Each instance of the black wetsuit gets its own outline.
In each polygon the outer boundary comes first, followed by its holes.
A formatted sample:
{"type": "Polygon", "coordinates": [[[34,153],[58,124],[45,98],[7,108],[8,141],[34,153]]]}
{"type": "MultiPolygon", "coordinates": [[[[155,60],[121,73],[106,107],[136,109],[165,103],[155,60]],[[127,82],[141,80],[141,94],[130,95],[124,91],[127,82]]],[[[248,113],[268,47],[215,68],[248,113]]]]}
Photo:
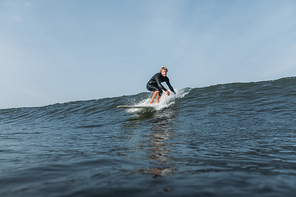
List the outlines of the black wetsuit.
{"type": "Polygon", "coordinates": [[[169,78],[167,76],[165,77],[160,74],[162,73],[156,73],[149,81],[146,86],[149,91],[154,91],[152,92],[159,91],[159,95],[161,95],[163,91],[161,90],[167,91],[167,89],[160,83],[165,82],[166,82],[166,83],[171,91],[175,93],[175,92],[169,81],[169,78]]]}

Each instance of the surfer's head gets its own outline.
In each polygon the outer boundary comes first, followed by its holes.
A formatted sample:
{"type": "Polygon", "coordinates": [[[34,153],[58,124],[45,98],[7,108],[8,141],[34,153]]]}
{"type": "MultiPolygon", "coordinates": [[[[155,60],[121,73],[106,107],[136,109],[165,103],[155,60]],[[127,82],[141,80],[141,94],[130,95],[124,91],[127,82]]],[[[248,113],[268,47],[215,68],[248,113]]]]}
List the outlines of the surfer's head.
{"type": "Polygon", "coordinates": [[[168,69],[166,67],[162,67],[160,71],[161,74],[165,77],[167,75],[168,69]]]}

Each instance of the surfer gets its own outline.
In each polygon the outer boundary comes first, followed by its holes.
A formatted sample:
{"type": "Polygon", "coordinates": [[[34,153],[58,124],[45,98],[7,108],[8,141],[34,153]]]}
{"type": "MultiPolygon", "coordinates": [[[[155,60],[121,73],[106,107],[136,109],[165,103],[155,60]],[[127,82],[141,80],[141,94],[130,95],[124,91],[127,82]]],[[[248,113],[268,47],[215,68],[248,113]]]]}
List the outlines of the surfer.
{"type": "Polygon", "coordinates": [[[167,75],[168,70],[166,67],[162,67],[159,73],[156,73],[149,81],[146,86],[149,91],[153,91],[154,92],[152,98],[150,102],[150,104],[152,104],[155,97],[157,96],[156,101],[158,104],[161,97],[163,92],[163,89],[169,97],[170,93],[161,83],[165,81],[171,91],[176,94],[174,90],[169,81],[169,78],[165,75],[167,75]]]}

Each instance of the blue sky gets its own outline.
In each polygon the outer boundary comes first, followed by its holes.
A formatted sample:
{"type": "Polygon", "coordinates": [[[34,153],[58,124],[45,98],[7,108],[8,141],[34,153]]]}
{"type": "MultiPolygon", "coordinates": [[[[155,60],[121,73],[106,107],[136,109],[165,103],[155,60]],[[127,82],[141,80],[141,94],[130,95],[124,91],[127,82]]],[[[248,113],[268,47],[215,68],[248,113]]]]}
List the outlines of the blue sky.
{"type": "Polygon", "coordinates": [[[32,106],[39,106],[70,101],[96,99],[101,98],[135,94],[147,91],[145,87],[148,80],[163,66],[169,67],[168,76],[174,88],[179,89],[186,87],[201,87],[218,84],[234,82],[245,82],[269,80],[296,75],[296,0],[290,0],[140,0],[84,0],[0,0],[0,108],[32,106]]]}

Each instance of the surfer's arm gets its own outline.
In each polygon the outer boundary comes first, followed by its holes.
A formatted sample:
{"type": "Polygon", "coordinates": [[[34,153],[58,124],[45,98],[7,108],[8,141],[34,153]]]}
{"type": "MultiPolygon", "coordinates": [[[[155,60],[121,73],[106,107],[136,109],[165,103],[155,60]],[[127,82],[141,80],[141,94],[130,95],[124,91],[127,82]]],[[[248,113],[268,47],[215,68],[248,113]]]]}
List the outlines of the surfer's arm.
{"type": "Polygon", "coordinates": [[[168,78],[166,82],[170,90],[175,94],[176,94],[174,90],[169,81],[169,80],[168,78]]]}

